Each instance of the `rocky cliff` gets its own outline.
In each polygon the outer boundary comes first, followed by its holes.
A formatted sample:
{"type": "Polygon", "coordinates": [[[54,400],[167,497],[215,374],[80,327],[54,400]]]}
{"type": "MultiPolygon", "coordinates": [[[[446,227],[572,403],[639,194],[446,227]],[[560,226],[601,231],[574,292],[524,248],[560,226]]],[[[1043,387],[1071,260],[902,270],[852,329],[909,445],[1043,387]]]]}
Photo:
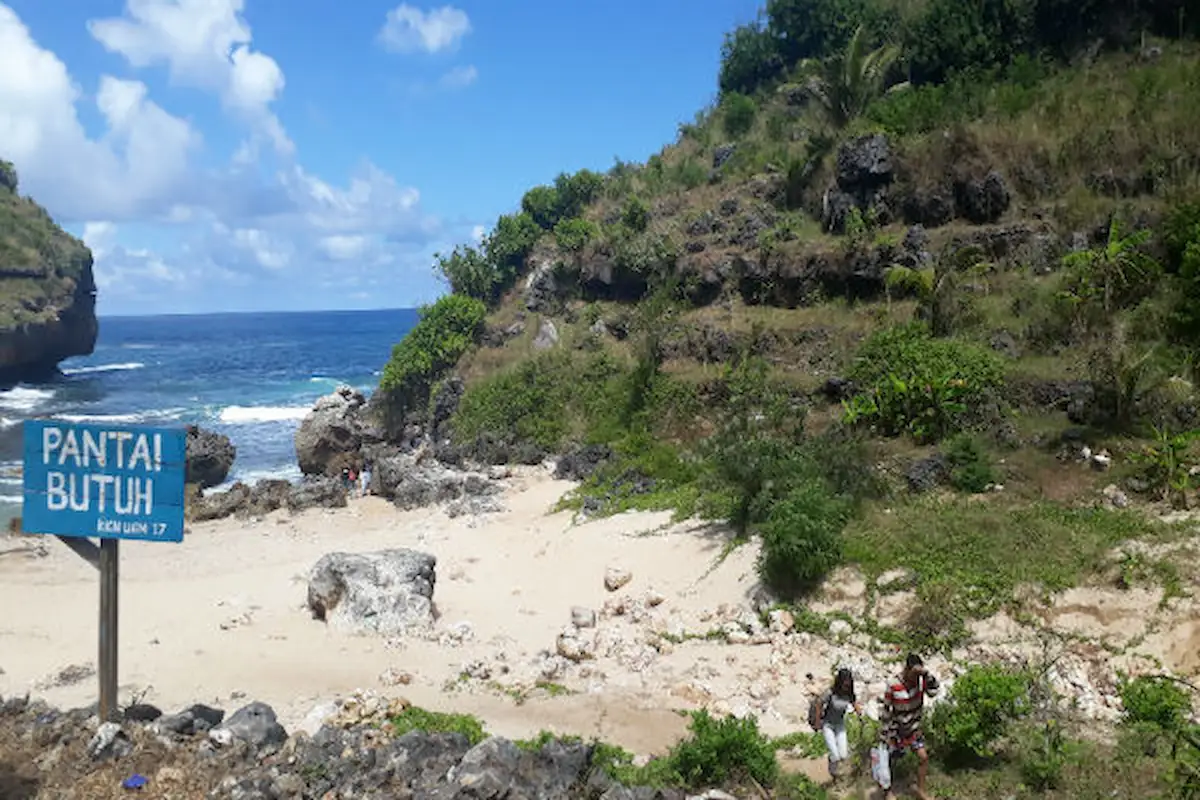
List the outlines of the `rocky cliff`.
{"type": "Polygon", "coordinates": [[[92,268],[92,255],[83,243],[61,229],[38,204],[19,195],[16,171],[8,162],[0,161],[0,376],[8,380],[51,371],[65,358],[92,353],[98,331],[95,309],[96,288],[92,268]]]}

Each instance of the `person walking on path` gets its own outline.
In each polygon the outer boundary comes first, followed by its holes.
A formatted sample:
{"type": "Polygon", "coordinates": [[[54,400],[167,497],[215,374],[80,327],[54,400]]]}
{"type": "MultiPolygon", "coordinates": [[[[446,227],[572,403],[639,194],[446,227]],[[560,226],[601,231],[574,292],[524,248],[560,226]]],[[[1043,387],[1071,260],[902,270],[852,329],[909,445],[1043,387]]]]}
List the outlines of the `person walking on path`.
{"type": "Polygon", "coordinates": [[[846,713],[851,710],[861,715],[862,709],[857,700],[852,672],[847,668],[840,668],[837,673],[832,688],[824,693],[819,702],[816,721],[823,735],[829,751],[829,768],[831,776],[835,782],[840,776],[841,764],[850,758],[849,745],[846,727],[846,713]]]}
{"type": "Polygon", "coordinates": [[[872,770],[876,780],[884,791],[886,800],[893,800],[890,759],[907,751],[915,753],[918,759],[918,771],[916,796],[922,800],[928,800],[927,788],[928,756],[922,729],[922,721],[925,697],[936,697],[940,687],[937,678],[927,671],[920,656],[914,653],[908,656],[899,681],[889,685],[882,699],[881,742],[872,752],[872,770]]]}

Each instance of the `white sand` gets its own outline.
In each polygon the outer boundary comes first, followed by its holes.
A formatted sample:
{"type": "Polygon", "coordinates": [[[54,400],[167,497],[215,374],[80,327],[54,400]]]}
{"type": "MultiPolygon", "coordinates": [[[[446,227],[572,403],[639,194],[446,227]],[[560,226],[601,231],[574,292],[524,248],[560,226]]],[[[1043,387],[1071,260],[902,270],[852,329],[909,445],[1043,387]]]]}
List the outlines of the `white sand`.
{"type": "MultiPolygon", "coordinates": [[[[552,480],[541,470],[532,468],[509,480],[505,513],[451,520],[438,508],[401,513],[377,498],[354,500],[348,509],[290,515],[283,511],[259,521],[226,520],[194,525],[182,544],[124,542],[121,551],[120,675],[122,702],[138,696],[171,712],[198,700],[231,709],[255,698],[272,704],[286,724],[295,725],[315,705],[361,688],[406,697],[422,707],[476,713],[497,735],[526,736],[543,729],[606,738],[641,753],[660,752],[683,733],[687,721],[676,711],[704,704],[756,704],[766,727],[777,732],[796,728],[803,716],[805,672],[829,670],[827,661],[805,658],[796,643],[738,647],[695,640],[658,653],[644,645],[647,629],[703,631],[718,624],[704,620],[721,605],[747,608],[754,585],[754,548],[742,547],[718,564],[726,538],[720,529],[668,525],[668,514],[626,514],[573,527],[570,514],[548,512],[570,484],[552,480]],[[469,621],[475,636],[462,644],[414,640],[392,647],[382,638],[341,634],[312,619],[304,607],[307,574],[318,558],[332,551],[368,551],[391,547],[410,547],[437,555],[438,630],[469,621]],[[600,636],[616,642],[621,655],[593,660],[555,679],[575,693],[556,696],[530,690],[538,677],[539,651],[551,651],[575,604],[598,610],[611,597],[602,584],[607,565],[626,566],[635,578],[620,594],[636,599],[652,588],[667,598],[638,625],[625,618],[600,620],[600,636]],[[477,660],[492,666],[488,680],[460,681],[464,665],[477,660]],[[412,684],[387,687],[379,678],[388,669],[412,674],[412,684]]],[[[67,665],[96,664],[98,584],[96,571],[55,539],[21,537],[0,540],[0,606],[7,610],[0,627],[0,695],[31,692],[54,704],[73,707],[95,701],[95,677],[66,686],[45,685],[67,665]]]]}

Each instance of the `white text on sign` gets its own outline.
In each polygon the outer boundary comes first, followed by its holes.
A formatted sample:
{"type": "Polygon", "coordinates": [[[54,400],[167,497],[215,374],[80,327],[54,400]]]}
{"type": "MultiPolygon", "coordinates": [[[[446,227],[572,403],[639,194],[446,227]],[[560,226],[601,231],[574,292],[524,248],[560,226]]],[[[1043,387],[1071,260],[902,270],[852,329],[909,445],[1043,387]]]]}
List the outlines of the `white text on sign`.
{"type": "MultiPolygon", "coordinates": [[[[98,513],[112,512],[117,515],[151,515],[153,510],[153,474],[162,471],[162,446],[161,435],[136,434],[128,431],[79,431],[48,426],[43,431],[42,461],[48,467],[66,467],[76,470],[86,470],[94,467],[103,470],[111,466],[134,474],[119,476],[111,474],[49,470],[46,475],[47,509],[54,510],[90,511],[94,499],[98,513]]],[[[103,524],[116,521],[102,520],[103,524]]]]}

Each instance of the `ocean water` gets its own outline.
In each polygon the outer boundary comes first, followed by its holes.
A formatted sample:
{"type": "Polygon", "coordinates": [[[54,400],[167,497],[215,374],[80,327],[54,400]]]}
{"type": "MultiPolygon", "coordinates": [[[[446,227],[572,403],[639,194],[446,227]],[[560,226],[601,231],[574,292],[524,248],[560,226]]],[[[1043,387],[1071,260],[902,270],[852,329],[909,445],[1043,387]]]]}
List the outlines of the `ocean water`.
{"type": "Polygon", "coordinates": [[[21,493],[22,421],[32,418],[52,418],[68,421],[157,424],[166,425],[193,423],[227,434],[237,447],[237,457],[230,480],[255,480],[266,477],[298,478],[293,441],[295,430],[316,399],[343,383],[365,390],[373,388],[393,346],[418,320],[415,309],[398,310],[101,318],[96,350],[90,357],[69,359],[61,365],[62,376],[46,383],[24,384],[0,390],[0,520],[20,513],[21,493]]]}

